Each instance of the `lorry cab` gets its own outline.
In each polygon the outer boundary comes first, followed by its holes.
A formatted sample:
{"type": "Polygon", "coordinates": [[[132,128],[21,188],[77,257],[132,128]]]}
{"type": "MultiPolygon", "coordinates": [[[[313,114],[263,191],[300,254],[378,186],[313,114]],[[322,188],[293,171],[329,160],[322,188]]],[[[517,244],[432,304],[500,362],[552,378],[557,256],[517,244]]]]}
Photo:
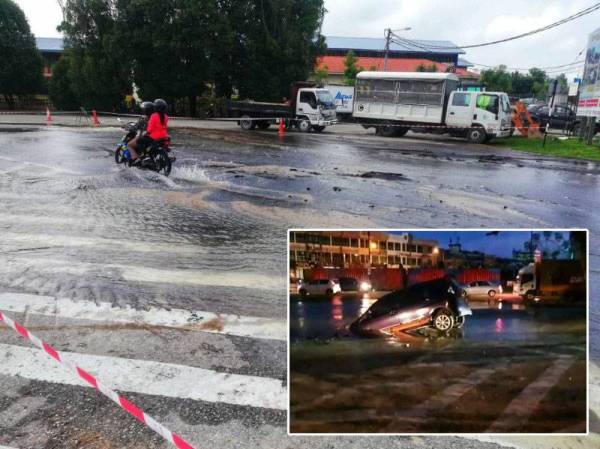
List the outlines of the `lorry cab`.
{"type": "Polygon", "coordinates": [[[530,301],[534,299],[536,290],[536,286],[535,265],[532,263],[524,267],[519,270],[517,276],[513,285],[513,291],[519,295],[524,299],[530,301]]]}
{"type": "Polygon", "coordinates": [[[479,142],[495,137],[509,137],[511,128],[511,110],[507,94],[503,92],[479,92],[455,91],[450,94],[446,114],[446,126],[466,129],[470,141],[479,142]]]}
{"type": "Polygon", "coordinates": [[[301,131],[306,132],[312,129],[318,132],[322,131],[327,126],[336,122],[336,105],[333,97],[328,90],[320,88],[299,88],[297,92],[295,104],[296,104],[295,114],[298,120],[297,125],[301,131]]]}

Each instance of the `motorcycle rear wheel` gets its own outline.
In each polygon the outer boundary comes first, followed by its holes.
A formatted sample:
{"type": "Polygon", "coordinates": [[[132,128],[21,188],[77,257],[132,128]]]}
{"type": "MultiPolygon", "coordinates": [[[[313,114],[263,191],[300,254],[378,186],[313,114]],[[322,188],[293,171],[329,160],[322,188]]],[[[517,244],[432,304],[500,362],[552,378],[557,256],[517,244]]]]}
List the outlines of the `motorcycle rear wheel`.
{"type": "Polygon", "coordinates": [[[165,176],[169,176],[172,166],[171,161],[168,155],[162,148],[158,148],[153,152],[152,157],[155,167],[156,172],[163,174],[165,176]]]}

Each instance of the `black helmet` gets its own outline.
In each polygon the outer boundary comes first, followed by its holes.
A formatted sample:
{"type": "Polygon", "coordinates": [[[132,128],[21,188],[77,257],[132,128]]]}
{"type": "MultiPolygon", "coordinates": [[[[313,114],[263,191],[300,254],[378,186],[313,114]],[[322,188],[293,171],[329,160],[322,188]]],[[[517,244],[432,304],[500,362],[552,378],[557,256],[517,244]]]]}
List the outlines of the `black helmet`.
{"type": "Polygon", "coordinates": [[[156,99],[154,102],[154,107],[156,111],[160,113],[161,111],[162,113],[166,112],[168,106],[166,101],[162,99],[156,99]]]}
{"type": "Polygon", "coordinates": [[[149,117],[154,111],[154,103],[149,101],[143,101],[140,106],[141,112],[145,115],[149,117]]]}

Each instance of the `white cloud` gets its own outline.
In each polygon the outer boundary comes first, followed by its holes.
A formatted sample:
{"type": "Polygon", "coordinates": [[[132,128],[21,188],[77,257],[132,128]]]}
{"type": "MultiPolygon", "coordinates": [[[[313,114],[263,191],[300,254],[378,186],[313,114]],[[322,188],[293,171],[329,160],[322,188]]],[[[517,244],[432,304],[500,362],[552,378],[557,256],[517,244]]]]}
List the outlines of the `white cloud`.
{"type": "MultiPolygon", "coordinates": [[[[323,29],[324,34],[353,36],[382,37],[385,28],[411,26],[413,30],[403,33],[407,38],[441,40],[450,40],[459,45],[465,45],[499,39],[535,29],[570,15],[591,5],[590,0],[573,0],[568,2],[557,0],[532,0],[525,2],[518,0],[482,0],[478,1],[466,0],[325,0],[325,5],[328,10],[323,29]]],[[[511,67],[553,66],[573,62],[582,48],[586,46],[588,35],[600,26],[600,10],[551,30],[518,40],[498,45],[467,50],[466,58],[471,61],[489,65],[505,64],[511,67]]]]}
{"type": "Polygon", "coordinates": [[[61,35],[55,28],[62,22],[62,12],[56,0],[14,0],[19,5],[26,15],[33,33],[39,37],[56,37],[61,35]]]}

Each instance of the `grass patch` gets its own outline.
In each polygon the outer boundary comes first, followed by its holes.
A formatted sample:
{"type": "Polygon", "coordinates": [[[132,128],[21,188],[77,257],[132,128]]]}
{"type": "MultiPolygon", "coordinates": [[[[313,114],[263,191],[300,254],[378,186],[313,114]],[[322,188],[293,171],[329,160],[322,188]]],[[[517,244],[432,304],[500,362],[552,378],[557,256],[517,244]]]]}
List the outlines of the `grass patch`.
{"type": "Polygon", "coordinates": [[[570,138],[562,141],[555,136],[547,136],[545,148],[543,145],[543,139],[528,139],[521,136],[514,136],[507,138],[501,138],[493,140],[489,145],[499,147],[508,147],[515,150],[551,156],[588,160],[595,161],[600,161],[600,146],[598,141],[594,141],[594,145],[588,145],[577,138],[570,138]]]}

